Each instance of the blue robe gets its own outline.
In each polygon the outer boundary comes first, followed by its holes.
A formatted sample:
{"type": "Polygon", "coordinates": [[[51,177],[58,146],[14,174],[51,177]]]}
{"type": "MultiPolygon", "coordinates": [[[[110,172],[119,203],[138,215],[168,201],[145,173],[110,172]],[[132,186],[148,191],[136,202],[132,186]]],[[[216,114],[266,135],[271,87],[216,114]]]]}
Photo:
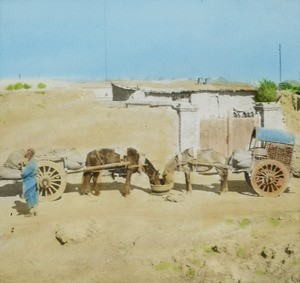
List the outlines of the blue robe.
{"type": "Polygon", "coordinates": [[[36,207],[38,203],[38,197],[37,180],[36,175],[38,168],[37,160],[31,159],[24,168],[21,174],[21,176],[23,180],[23,193],[29,208],[30,209],[36,207]]]}

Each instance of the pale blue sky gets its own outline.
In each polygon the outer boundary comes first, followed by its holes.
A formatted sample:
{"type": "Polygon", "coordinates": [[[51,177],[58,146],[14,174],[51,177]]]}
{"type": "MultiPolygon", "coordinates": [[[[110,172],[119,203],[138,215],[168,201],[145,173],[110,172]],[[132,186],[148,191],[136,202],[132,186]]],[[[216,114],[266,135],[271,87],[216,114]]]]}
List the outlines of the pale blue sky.
{"type": "Polygon", "coordinates": [[[256,82],[264,78],[279,82],[279,56],[278,45],[282,45],[282,80],[300,79],[300,0],[105,0],[51,0],[0,0],[0,79],[9,78],[17,79],[20,73],[22,78],[47,78],[79,80],[130,79],[160,79],[208,77],[214,79],[221,77],[233,81],[256,82]]]}

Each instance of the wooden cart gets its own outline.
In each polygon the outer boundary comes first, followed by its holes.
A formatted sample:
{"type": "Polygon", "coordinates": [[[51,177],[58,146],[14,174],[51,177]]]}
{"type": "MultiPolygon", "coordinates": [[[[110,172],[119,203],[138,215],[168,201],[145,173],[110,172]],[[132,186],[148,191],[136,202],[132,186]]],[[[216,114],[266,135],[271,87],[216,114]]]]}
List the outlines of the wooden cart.
{"type": "Polygon", "coordinates": [[[65,164],[64,158],[55,160],[43,159],[38,160],[38,170],[37,177],[38,183],[39,197],[41,201],[50,201],[58,199],[63,193],[66,187],[67,181],[67,175],[70,174],[79,173],[89,171],[93,171],[108,170],[113,174],[117,174],[121,176],[125,174],[126,170],[129,166],[129,162],[124,162],[108,164],[90,167],[84,167],[77,170],[67,170],[65,164]]]}
{"type": "Polygon", "coordinates": [[[247,183],[261,196],[277,196],[285,191],[290,177],[295,139],[294,135],[285,131],[275,129],[271,129],[256,127],[253,131],[251,137],[249,148],[251,152],[251,160],[249,168],[233,168],[234,172],[244,172],[247,183]]]}

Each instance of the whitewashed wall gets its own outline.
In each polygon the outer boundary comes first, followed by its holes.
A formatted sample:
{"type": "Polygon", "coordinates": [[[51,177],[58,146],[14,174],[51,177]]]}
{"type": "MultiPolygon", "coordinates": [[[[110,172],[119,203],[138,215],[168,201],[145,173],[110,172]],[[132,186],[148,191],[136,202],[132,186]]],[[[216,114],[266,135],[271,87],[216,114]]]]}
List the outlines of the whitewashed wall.
{"type": "Polygon", "coordinates": [[[234,109],[242,111],[254,111],[254,105],[253,97],[248,95],[243,96],[227,95],[220,95],[217,93],[211,93],[196,93],[191,95],[191,104],[197,106],[199,109],[199,114],[200,118],[204,118],[205,119],[213,117],[224,118],[228,117],[228,113],[232,113],[234,109]]]}

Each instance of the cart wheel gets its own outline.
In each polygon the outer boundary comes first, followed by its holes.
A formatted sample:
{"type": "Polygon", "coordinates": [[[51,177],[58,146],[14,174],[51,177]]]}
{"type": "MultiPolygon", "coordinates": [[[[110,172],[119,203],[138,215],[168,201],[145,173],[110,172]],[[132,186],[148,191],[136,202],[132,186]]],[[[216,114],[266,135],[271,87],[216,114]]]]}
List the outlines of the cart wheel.
{"type": "Polygon", "coordinates": [[[289,179],[289,172],[285,165],[278,161],[274,160],[267,159],[259,162],[255,167],[251,174],[251,183],[253,188],[259,195],[264,196],[277,196],[284,192],[287,186],[287,183],[289,179]]]}
{"type": "Polygon", "coordinates": [[[39,167],[37,176],[38,180],[39,199],[42,201],[50,201],[58,199],[64,191],[66,186],[66,173],[60,163],[56,163],[48,160],[39,160],[39,167]]]}

